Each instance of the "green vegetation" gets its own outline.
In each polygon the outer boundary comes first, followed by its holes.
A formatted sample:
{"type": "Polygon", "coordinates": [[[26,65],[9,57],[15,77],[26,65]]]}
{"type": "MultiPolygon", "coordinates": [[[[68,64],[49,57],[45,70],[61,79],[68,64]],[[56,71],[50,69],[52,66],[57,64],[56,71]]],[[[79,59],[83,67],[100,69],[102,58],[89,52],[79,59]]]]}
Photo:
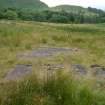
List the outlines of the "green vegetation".
{"type": "Polygon", "coordinates": [[[78,6],[66,5],[62,5],[50,8],[45,4],[39,0],[9,0],[1,0],[0,3],[0,19],[15,20],[27,20],[34,21],[45,22],[62,23],[104,23],[105,21],[105,11],[101,10],[102,9],[90,8],[92,7],[85,8],[78,6]]]}
{"type": "Polygon", "coordinates": [[[42,2],[38,0],[1,0],[0,3],[0,8],[1,10],[4,9],[12,8],[21,9],[21,11],[32,11],[30,12],[35,11],[33,12],[43,10],[45,9],[48,9],[48,6],[42,2]]]}
{"type": "MultiPolygon", "coordinates": [[[[104,43],[105,39],[104,32],[105,34],[104,24],[92,25],[87,24],[81,25],[83,24],[78,25],[72,24],[74,25],[56,24],[43,23],[25,22],[5,21],[1,21],[0,24],[0,64],[2,65],[0,71],[1,72],[0,75],[3,76],[7,69],[7,68],[11,68],[12,65],[17,64],[16,55],[19,51],[29,50],[33,49],[42,45],[50,46],[54,46],[71,47],[77,48],[85,50],[86,51],[80,52],[81,53],[75,55],[69,56],[70,59],[68,60],[71,62],[80,63],[85,65],[88,66],[91,64],[96,64],[105,65],[105,60],[103,59],[105,48],[104,43]]],[[[64,57],[61,59],[65,59],[64,57]]]]}
{"type": "Polygon", "coordinates": [[[4,13],[4,17],[8,19],[17,19],[18,17],[17,13],[13,11],[9,10],[4,13]]]}
{"type": "Polygon", "coordinates": [[[104,29],[105,24],[60,24],[46,23],[19,21],[6,21],[2,20],[1,22],[0,20],[0,105],[62,105],[104,105],[105,103],[105,93],[104,82],[105,80],[97,79],[94,77],[90,77],[78,79],[78,80],[71,74],[63,72],[59,72],[56,74],[56,78],[51,78],[46,81],[42,78],[39,79],[40,75],[39,77],[38,73],[41,68],[40,65],[44,63],[64,63],[69,64],[71,63],[82,64],[88,67],[93,64],[98,64],[104,66],[105,64],[104,56],[105,54],[105,45],[104,47],[105,39],[105,27],[104,29]],[[80,50],[79,53],[75,53],[67,55],[60,55],[51,59],[46,59],[48,58],[42,59],[33,59],[29,61],[25,60],[17,60],[17,55],[22,52],[31,51],[41,46],[47,46],[60,47],[77,48],[80,50]],[[32,64],[33,66],[33,72],[32,76],[27,77],[22,80],[16,81],[17,82],[9,81],[4,81],[3,79],[8,71],[9,70],[17,64],[32,64]]]}
{"type": "Polygon", "coordinates": [[[73,80],[73,78],[69,75],[61,73],[58,73],[57,78],[55,79],[51,78],[46,82],[43,83],[43,82],[37,79],[36,75],[34,75],[22,81],[18,82],[8,82],[0,86],[0,94],[3,94],[1,95],[0,96],[0,104],[3,105],[62,105],[60,104],[65,105],[104,105],[105,103],[105,92],[100,90],[97,90],[93,89],[85,84],[78,83],[77,81],[73,80]]]}
{"type": "Polygon", "coordinates": [[[51,10],[56,11],[60,11],[64,10],[64,11],[72,13],[70,12],[74,13],[78,13],[77,14],[81,11],[81,12],[86,13],[84,14],[88,16],[89,15],[95,15],[97,14],[93,12],[88,10],[89,9],[85,8],[79,6],[67,5],[59,5],[61,6],[52,7],[51,10]]]}
{"type": "Polygon", "coordinates": [[[26,20],[43,22],[47,22],[62,23],[104,23],[105,21],[105,12],[101,10],[97,9],[91,8],[90,7],[87,9],[81,7],[82,9],[83,10],[78,9],[78,6],[76,9],[76,6],[73,8],[71,7],[73,6],[69,6],[70,9],[65,9],[65,7],[68,8],[64,6],[60,8],[60,5],[59,7],[55,7],[59,9],[58,10],[54,9],[48,9],[41,11],[35,11],[37,12],[31,11],[25,11],[21,9],[13,8],[9,8],[5,9],[5,8],[0,11],[0,19],[4,19],[15,20],[26,20]],[[75,9],[75,13],[72,9],[74,9],[75,7],[76,11],[75,9]],[[66,10],[72,10],[72,12],[69,11],[69,12],[66,10]]]}

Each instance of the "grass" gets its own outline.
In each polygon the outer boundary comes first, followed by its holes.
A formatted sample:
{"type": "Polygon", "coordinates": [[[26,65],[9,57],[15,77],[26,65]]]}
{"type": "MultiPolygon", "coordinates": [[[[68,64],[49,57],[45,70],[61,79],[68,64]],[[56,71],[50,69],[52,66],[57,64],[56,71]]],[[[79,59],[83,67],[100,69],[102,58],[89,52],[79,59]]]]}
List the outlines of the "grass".
{"type": "MultiPolygon", "coordinates": [[[[92,60],[88,61],[94,63],[100,63],[104,66],[105,62],[103,58],[105,49],[104,43],[105,41],[105,34],[104,36],[105,31],[104,27],[100,27],[100,25],[88,25],[90,24],[84,25],[64,25],[58,24],[60,25],[54,24],[41,23],[27,22],[11,22],[11,20],[9,24],[5,23],[1,23],[0,32],[0,44],[1,52],[9,52],[7,53],[15,52],[16,55],[16,51],[29,50],[36,48],[38,46],[44,45],[48,46],[52,46],[75,47],[82,49],[86,49],[87,50],[84,55],[85,56],[86,54],[86,60],[89,57],[92,57],[92,60]],[[87,56],[88,54],[88,57],[87,56]]],[[[5,55],[0,55],[3,57],[9,54],[4,54],[5,55]]],[[[4,53],[0,53],[2,54],[4,53]]]]}
{"type": "Polygon", "coordinates": [[[33,75],[30,77],[28,77],[23,80],[15,82],[7,82],[2,84],[1,82],[0,87],[0,105],[62,105],[105,105],[105,95],[104,80],[99,79],[97,80],[93,77],[82,78],[81,80],[78,80],[71,76],[64,73],[57,74],[57,78],[50,78],[47,82],[47,83],[42,81],[36,76],[41,68],[40,65],[49,63],[54,64],[58,63],[75,64],[82,64],[88,67],[93,64],[96,64],[104,66],[105,64],[105,58],[104,60],[105,52],[105,45],[104,47],[105,39],[105,27],[104,29],[105,24],[68,24],[64,24],[42,23],[35,22],[15,21],[6,21],[2,20],[1,22],[0,20],[0,82],[7,72],[13,67],[17,64],[32,64],[33,66],[33,71],[33,75]],[[17,59],[17,54],[23,52],[30,51],[39,47],[41,46],[48,46],[61,47],[78,48],[80,51],[77,53],[70,54],[65,56],[66,55],[60,55],[50,59],[51,58],[39,59],[32,59],[28,61],[23,59],[24,60],[17,59]],[[37,73],[35,76],[34,74],[34,73],[37,73]]]}
{"type": "Polygon", "coordinates": [[[62,105],[60,104],[65,105],[105,105],[105,99],[104,101],[105,96],[105,92],[103,92],[99,90],[95,90],[85,84],[82,84],[74,80],[70,75],[62,73],[58,73],[56,78],[50,78],[48,81],[43,83],[42,81],[41,81],[34,75],[23,80],[18,82],[10,82],[6,83],[1,86],[0,86],[1,88],[0,93],[2,93],[2,97],[0,94],[0,105],[62,105]]]}

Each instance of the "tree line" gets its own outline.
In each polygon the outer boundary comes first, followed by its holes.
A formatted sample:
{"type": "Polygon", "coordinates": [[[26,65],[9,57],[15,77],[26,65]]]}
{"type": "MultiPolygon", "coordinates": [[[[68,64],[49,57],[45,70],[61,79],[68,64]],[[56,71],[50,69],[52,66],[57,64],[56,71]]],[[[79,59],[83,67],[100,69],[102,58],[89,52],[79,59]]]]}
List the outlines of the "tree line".
{"type": "Polygon", "coordinates": [[[104,23],[105,21],[105,12],[101,10],[89,7],[88,10],[89,11],[90,11],[97,14],[98,15],[85,15],[85,13],[81,11],[80,11],[77,13],[69,13],[63,10],[59,12],[52,11],[48,10],[37,12],[30,12],[26,11],[28,12],[25,11],[25,12],[18,9],[11,8],[0,10],[0,19],[16,20],[23,20],[32,21],[47,22],[62,23],[104,23]]]}

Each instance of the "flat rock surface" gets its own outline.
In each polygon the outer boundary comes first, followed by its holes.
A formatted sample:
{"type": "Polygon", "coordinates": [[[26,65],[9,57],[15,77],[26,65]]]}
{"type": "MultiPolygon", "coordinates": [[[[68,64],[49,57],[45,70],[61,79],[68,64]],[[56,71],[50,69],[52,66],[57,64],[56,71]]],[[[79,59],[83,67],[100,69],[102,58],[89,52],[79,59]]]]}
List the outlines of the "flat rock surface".
{"type": "MultiPolygon", "coordinates": [[[[87,68],[81,64],[73,64],[72,66],[71,64],[72,72],[75,74],[82,75],[86,75],[87,73],[87,68]]],[[[63,64],[46,64],[41,66],[45,67],[48,71],[52,71],[61,70],[65,68],[63,64]]]]}
{"type": "MultiPolygon", "coordinates": [[[[24,59],[24,60],[28,58],[30,59],[34,58],[35,59],[37,57],[39,57],[43,59],[43,57],[53,57],[55,55],[60,54],[62,53],[67,55],[68,54],[72,52],[76,52],[79,50],[75,48],[74,49],[72,48],[68,48],[54,47],[39,47],[39,48],[28,52],[22,53],[17,55],[17,59],[24,59]]],[[[15,80],[26,75],[26,74],[30,74],[32,71],[32,65],[16,65],[13,69],[9,71],[5,77],[6,80],[15,80]]],[[[45,67],[47,67],[47,69],[51,70],[55,70],[64,68],[63,65],[60,64],[50,65],[49,64],[45,67]]]]}
{"type": "Polygon", "coordinates": [[[32,65],[16,65],[15,68],[14,68],[8,72],[6,76],[5,77],[6,80],[15,80],[20,78],[28,74],[31,74],[32,72],[32,65]]]}
{"type": "MultiPolygon", "coordinates": [[[[34,58],[39,57],[43,59],[43,57],[53,57],[54,55],[61,54],[67,54],[65,55],[76,52],[78,53],[79,49],[75,48],[68,48],[52,47],[41,47],[35,50],[32,50],[32,51],[19,54],[17,56],[18,59],[23,59],[25,60],[27,58],[32,59],[32,58],[36,59],[34,58]]],[[[95,74],[96,76],[100,76],[105,77],[105,67],[99,66],[101,65],[93,64],[95,65],[90,65],[90,68],[86,68],[84,65],[80,64],[73,64],[72,66],[71,64],[72,70],[72,72],[77,75],[82,76],[87,75],[88,71],[88,69],[91,69],[91,73],[95,74]]],[[[28,74],[31,74],[32,72],[32,65],[16,65],[13,69],[9,71],[5,77],[6,80],[15,80],[20,78],[28,74]]],[[[43,65],[45,64],[41,65],[46,68],[49,72],[54,72],[52,71],[60,70],[64,69],[64,65],[62,64],[47,64],[43,65]]]]}
{"type": "Polygon", "coordinates": [[[94,75],[99,76],[104,76],[105,78],[105,67],[98,65],[92,65],[90,66],[91,70],[91,71],[94,75]]]}
{"type": "Polygon", "coordinates": [[[87,73],[87,68],[84,66],[80,64],[74,64],[72,65],[73,71],[74,73],[82,75],[86,75],[87,73]]]}
{"type": "Polygon", "coordinates": [[[18,55],[18,58],[23,58],[23,59],[27,58],[40,57],[49,57],[53,56],[57,54],[63,53],[67,53],[65,54],[72,52],[77,51],[77,49],[69,48],[62,48],[58,47],[54,48],[44,47],[40,48],[39,48],[30,52],[24,53],[18,55]]]}

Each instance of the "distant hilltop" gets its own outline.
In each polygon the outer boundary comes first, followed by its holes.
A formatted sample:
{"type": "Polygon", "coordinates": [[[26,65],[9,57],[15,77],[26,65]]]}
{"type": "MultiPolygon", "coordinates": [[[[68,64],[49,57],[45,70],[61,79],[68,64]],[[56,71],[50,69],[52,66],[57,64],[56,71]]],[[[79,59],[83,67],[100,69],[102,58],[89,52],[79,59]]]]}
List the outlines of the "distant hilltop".
{"type": "Polygon", "coordinates": [[[28,10],[29,11],[40,11],[41,10],[48,9],[48,6],[44,3],[39,0],[0,0],[0,9],[14,8],[19,9],[26,11],[28,10]]]}
{"type": "Polygon", "coordinates": [[[54,7],[50,8],[49,6],[48,8],[48,5],[39,0],[0,0],[0,9],[14,8],[23,10],[24,11],[31,11],[32,12],[45,10],[58,11],[62,11],[63,10],[67,12],[71,12],[76,13],[79,11],[80,12],[81,11],[87,14],[96,14],[96,11],[100,11],[98,10],[102,11],[103,10],[93,8],[95,9],[93,10],[92,8],[92,10],[88,8],[84,8],[80,6],[70,5],[61,5],[54,7]]]}
{"type": "Polygon", "coordinates": [[[80,6],[70,5],[61,5],[53,7],[49,7],[48,5],[44,3],[39,0],[0,0],[0,19],[5,19],[14,20],[18,19],[23,20],[37,21],[42,22],[48,22],[65,23],[105,23],[105,11],[104,11],[100,9],[90,7],[86,8],[80,6]]]}

